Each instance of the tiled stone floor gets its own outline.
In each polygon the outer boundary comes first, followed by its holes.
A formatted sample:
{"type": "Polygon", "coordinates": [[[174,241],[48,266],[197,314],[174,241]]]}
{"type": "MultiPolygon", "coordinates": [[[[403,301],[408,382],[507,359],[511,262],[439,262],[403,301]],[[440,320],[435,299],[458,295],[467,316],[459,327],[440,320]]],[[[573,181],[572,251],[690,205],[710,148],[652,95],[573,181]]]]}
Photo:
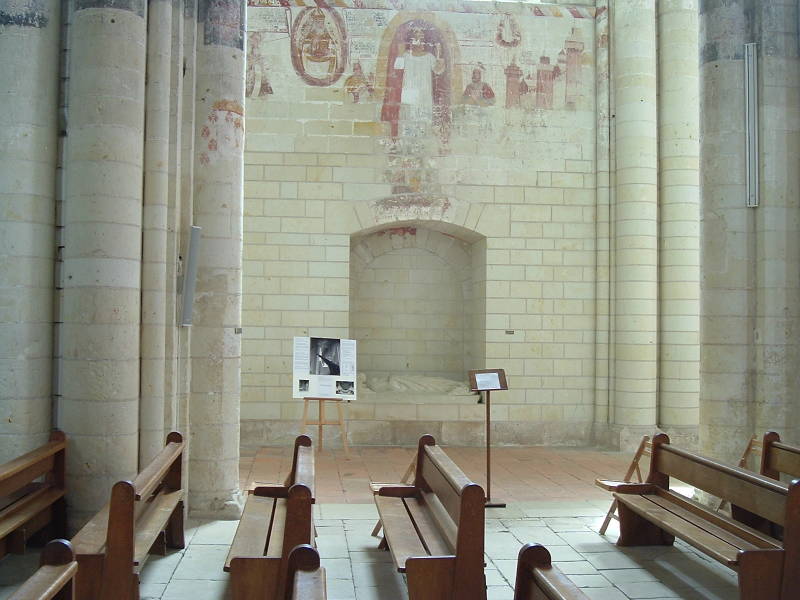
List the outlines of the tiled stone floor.
{"type": "MultiPolygon", "coordinates": [[[[486,573],[489,600],[511,600],[517,552],[524,542],[536,541],[548,546],[557,565],[593,600],[660,599],[709,600],[734,600],[738,598],[735,575],[679,541],[674,547],[616,548],[616,522],[612,522],[606,537],[597,532],[610,502],[605,493],[591,485],[596,475],[612,478],[624,472],[629,456],[586,450],[530,448],[512,448],[493,451],[494,496],[510,502],[506,509],[486,509],[486,573]]],[[[368,480],[398,480],[411,458],[411,449],[356,449],[348,460],[340,452],[326,453],[317,460],[317,543],[326,569],[329,600],[391,600],[407,598],[402,577],[392,570],[387,553],[376,550],[377,539],[369,536],[377,516],[367,484],[368,480]]],[[[227,592],[227,575],[221,569],[237,523],[227,521],[190,522],[187,528],[187,549],[150,559],[143,570],[141,597],[167,600],[224,600],[227,592]]],[[[288,463],[288,452],[265,448],[254,457],[242,459],[242,483],[245,488],[251,481],[276,481],[288,463]]],[[[35,569],[38,558],[35,551],[25,556],[10,556],[0,561],[0,600],[5,600],[17,585],[35,569]]],[[[476,481],[482,482],[481,451],[471,448],[452,448],[447,451],[476,481]]]]}

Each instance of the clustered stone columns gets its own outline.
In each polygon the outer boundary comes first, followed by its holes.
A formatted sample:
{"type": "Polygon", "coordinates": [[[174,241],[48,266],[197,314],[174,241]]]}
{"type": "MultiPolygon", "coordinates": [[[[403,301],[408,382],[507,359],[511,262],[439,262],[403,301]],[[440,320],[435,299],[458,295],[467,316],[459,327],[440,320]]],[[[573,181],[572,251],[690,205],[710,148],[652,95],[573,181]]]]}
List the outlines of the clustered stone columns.
{"type": "Polygon", "coordinates": [[[658,425],[674,435],[686,434],[694,442],[699,415],[699,322],[700,318],[699,155],[699,123],[698,0],[660,0],[658,4],[659,76],[659,220],[660,224],[659,273],[660,292],[659,361],[659,398],[658,425]]]}
{"type": "Polygon", "coordinates": [[[172,0],[150,0],[148,7],[147,75],[145,125],[144,170],[144,199],[142,249],[141,384],[139,442],[140,463],[147,464],[164,445],[166,355],[167,257],[167,214],[169,197],[171,65],[172,39],[172,0]]]}
{"type": "Polygon", "coordinates": [[[197,286],[191,345],[192,371],[190,401],[191,446],[190,465],[190,504],[195,513],[239,514],[241,502],[238,487],[241,344],[240,326],[241,312],[243,204],[244,96],[245,55],[244,50],[245,5],[242,0],[200,0],[198,21],[200,29],[197,51],[195,167],[194,180],[194,222],[204,230],[199,254],[197,286]]]}
{"type": "Polygon", "coordinates": [[[797,164],[800,107],[793,99],[800,82],[798,64],[797,3],[784,0],[763,1],[735,0],[724,3],[704,3],[701,8],[702,142],[701,150],[703,215],[702,362],[700,428],[702,450],[722,458],[734,459],[747,437],[770,428],[779,429],[786,439],[796,439],[800,418],[797,400],[800,384],[797,338],[800,297],[798,269],[800,214],[800,185],[797,164]],[[745,185],[744,83],[743,44],[758,42],[760,139],[760,207],[747,209],[745,185]]]}
{"type": "Polygon", "coordinates": [[[616,172],[614,235],[614,325],[613,408],[612,427],[618,431],[622,445],[629,445],[630,439],[652,431],[656,423],[658,300],[658,177],[656,23],[655,0],[627,0],[614,3],[612,12],[613,90],[616,119],[614,140],[616,172]]]}
{"type": "Polygon", "coordinates": [[[77,514],[92,514],[106,503],[111,485],[138,472],[140,288],[146,21],[144,0],[82,0],[76,3],[71,24],[68,143],[65,161],[65,225],[62,366],[62,423],[71,440],[67,469],[71,483],[70,502],[77,514]]]}
{"type": "Polygon", "coordinates": [[[0,464],[45,442],[50,427],[53,290],[53,263],[55,247],[55,195],[58,127],[57,119],[60,39],[60,1],[44,0],[37,3],[3,3],[0,12],[3,22],[0,44],[0,96],[3,108],[0,112],[0,283],[0,444],[0,464]]]}

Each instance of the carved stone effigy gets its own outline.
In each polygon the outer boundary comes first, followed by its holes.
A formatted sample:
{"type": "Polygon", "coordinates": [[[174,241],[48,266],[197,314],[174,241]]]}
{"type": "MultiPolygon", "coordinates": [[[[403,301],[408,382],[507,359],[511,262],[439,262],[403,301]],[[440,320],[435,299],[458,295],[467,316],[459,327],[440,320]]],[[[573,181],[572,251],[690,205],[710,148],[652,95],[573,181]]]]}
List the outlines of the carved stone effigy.
{"type": "Polygon", "coordinates": [[[359,376],[359,393],[366,394],[392,392],[392,393],[403,392],[418,394],[428,394],[438,396],[470,396],[476,394],[470,390],[469,385],[465,382],[445,378],[410,374],[406,375],[388,375],[382,376],[361,374],[359,376]]]}

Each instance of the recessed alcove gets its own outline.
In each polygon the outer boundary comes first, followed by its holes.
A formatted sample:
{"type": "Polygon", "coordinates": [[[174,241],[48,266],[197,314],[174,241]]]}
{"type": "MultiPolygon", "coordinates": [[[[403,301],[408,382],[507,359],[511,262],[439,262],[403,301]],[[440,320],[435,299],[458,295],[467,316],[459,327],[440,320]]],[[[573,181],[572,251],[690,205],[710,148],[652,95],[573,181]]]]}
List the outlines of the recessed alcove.
{"type": "Polygon", "coordinates": [[[361,375],[360,399],[423,404],[428,403],[475,402],[475,397],[468,392],[466,373],[469,369],[481,368],[485,361],[485,239],[471,231],[431,222],[409,222],[386,227],[352,236],[350,255],[350,334],[358,343],[358,362],[361,375]]]}

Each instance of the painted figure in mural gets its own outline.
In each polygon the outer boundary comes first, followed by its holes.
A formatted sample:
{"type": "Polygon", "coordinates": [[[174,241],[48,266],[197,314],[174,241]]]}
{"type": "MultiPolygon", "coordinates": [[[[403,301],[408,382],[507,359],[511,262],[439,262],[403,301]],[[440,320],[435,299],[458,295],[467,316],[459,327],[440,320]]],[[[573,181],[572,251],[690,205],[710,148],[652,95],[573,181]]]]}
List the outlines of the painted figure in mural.
{"type": "Polygon", "coordinates": [[[498,26],[496,36],[496,40],[499,45],[506,48],[515,47],[519,45],[522,37],[519,25],[513,17],[509,14],[505,14],[498,26]]]}
{"type": "Polygon", "coordinates": [[[450,58],[441,32],[433,25],[421,20],[414,20],[403,24],[397,30],[390,49],[388,60],[386,93],[382,110],[382,120],[392,123],[392,136],[422,136],[432,128],[445,141],[450,121],[450,58]]]}
{"type": "Polygon", "coordinates": [[[317,8],[312,14],[308,22],[309,24],[302,34],[302,45],[301,50],[305,69],[309,74],[325,77],[332,75],[336,70],[338,53],[337,40],[328,29],[325,14],[321,9],[317,8]]]}
{"type": "Polygon", "coordinates": [[[472,74],[472,81],[466,87],[463,93],[462,101],[467,104],[485,107],[486,106],[491,106],[495,104],[495,95],[490,85],[482,81],[482,68],[474,68],[472,74]]]}
{"type": "Polygon", "coordinates": [[[564,48],[559,55],[559,62],[565,65],[565,100],[567,108],[574,108],[580,97],[581,69],[581,60],[585,45],[582,39],[580,30],[573,27],[570,37],[566,39],[564,48]]]}
{"type": "Polygon", "coordinates": [[[535,88],[536,92],[535,108],[544,109],[553,109],[554,86],[555,80],[561,73],[560,68],[556,65],[552,65],[548,56],[541,56],[539,65],[537,66],[536,77],[536,84],[535,88]]]}
{"type": "Polygon", "coordinates": [[[246,69],[246,97],[252,97],[257,88],[258,90],[256,96],[261,97],[273,94],[273,90],[268,79],[266,61],[260,51],[260,45],[263,39],[263,32],[249,32],[248,39],[246,69]]]}
{"type": "Polygon", "coordinates": [[[343,73],[347,60],[347,41],[343,22],[340,16],[331,8],[314,7],[304,9],[296,19],[291,33],[292,62],[296,71],[308,84],[318,86],[327,86],[337,81],[343,73]]]}
{"type": "Polygon", "coordinates": [[[374,90],[374,73],[368,77],[364,76],[362,66],[360,62],[356,62],[353,68],[353,74],[345,80],[345,90],[347,94],[351,95],[353,103],[359,103],[363,97],[371,96],[374,90]]]}

